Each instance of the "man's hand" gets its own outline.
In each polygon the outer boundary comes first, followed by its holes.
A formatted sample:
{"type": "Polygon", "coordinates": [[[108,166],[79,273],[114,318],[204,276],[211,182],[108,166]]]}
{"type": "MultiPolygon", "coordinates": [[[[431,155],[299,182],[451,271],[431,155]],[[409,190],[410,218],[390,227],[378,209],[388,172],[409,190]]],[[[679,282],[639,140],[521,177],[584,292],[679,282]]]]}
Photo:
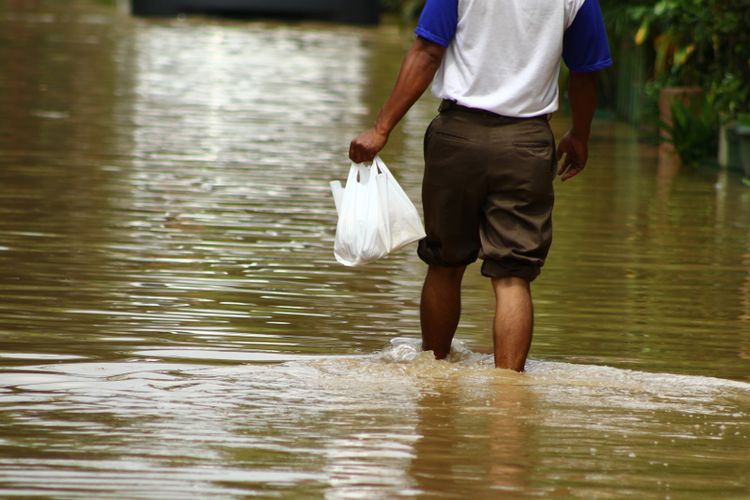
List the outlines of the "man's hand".
{"type": "Polygon", "coordinates": [[[557,149],[557,161],[564,160],[558,168],[557,174],[564,182],[581,172],[584,168],[588,158],[587,142],[580,139],[568,131],[559,141],[557,149]]]}
{"type": "Polygon", "coordinates": [[[560,139],[557,150],[557,158],[558,162],[564,157],[563,163],[559,166],[557,173],[563,182],[580,173],[585,167],[588,157],[588,141],[590,134],[591,123],[596,106],[597,96],[597,76],[595,72],[570,72],[568,94],[573,122],[571,129],[560,139]]]}
{"type": "Polygon", "coordinates": [[[388,139],[388,135],[380,132],[374,128],[370,128],[353,139],[350,144],[349,151],[349,158],[355,163],[371,162],[377,154],[383,149],[388,139]]]}

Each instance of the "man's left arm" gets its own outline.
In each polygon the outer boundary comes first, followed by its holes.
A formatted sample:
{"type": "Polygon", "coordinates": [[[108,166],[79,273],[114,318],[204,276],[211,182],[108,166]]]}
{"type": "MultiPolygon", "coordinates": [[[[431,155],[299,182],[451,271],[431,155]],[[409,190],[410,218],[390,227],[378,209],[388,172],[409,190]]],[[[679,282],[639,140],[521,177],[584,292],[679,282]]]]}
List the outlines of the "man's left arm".
{"type": "Polygon", "coordinates": [[[568,89],[568,95],[572,119],[572,125],[570,129],[559,141],[557,151],[557,161],[564,159],[557,172],[563,182],[583,171],[588,158],[588,142],[590,134],[591,125],[597,102],[597,72],[571,72],[568,89]]]}

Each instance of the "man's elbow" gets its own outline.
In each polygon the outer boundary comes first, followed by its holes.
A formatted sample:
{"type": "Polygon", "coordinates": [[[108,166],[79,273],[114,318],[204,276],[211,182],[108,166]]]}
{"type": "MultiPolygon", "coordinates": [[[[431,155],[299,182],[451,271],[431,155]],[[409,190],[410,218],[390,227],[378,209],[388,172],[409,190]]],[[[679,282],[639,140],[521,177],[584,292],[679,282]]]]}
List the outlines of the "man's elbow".
{"type": "Polygon", "coordinates": [[[418,36],[412,46],[412,50],[416,53],[430,66],[438,67],[441,63],[445,53],[445,48],[438,44],[418,36]]]}

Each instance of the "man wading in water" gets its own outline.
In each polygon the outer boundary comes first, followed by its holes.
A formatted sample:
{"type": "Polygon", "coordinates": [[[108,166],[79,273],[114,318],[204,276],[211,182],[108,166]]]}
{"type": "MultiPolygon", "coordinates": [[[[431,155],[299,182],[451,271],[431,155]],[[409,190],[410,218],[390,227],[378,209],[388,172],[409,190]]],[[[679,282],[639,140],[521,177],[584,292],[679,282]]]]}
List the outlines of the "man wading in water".
{"type": "Polygon", "coordinates": [[[432,350],[437,359],[446,358],[459,321],[461,282],[466,266],[481,257],[484,261],[480,272],[491,279],[497,301],[493,328],[495,367],[523,371],[532,339],[533,315],[530,282],[538,276],[551,244],[551,217],[555,171],[564,181],[580,173],[585,166],[591,122],[596,105],[596,72],[612,64],[598,0],[427,0],[416,30],[417,37],[403,61],[397,81],[372,127],[352,140],[348,156],[355,162],[371,161],[385,145],[391,131],[431,82],[434,95],[443,99],[438,115],[427,128],[424,144],[425,167],[422,191],[426,236],[419,244],[418,254],[428,265],[420,306],[423,350],[432,350]],[[571,71],[568,91],[573,125],[560,140],[556,151],[547,116],[557,109],[558,91],[557,79],[562,57],[571,71]]]}

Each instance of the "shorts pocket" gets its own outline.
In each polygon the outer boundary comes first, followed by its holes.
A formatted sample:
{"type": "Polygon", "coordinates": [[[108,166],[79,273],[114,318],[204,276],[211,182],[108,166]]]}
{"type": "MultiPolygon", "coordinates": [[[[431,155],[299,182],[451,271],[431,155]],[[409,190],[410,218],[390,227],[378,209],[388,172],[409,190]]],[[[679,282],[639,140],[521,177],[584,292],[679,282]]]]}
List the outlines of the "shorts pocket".
{"type": "Polygon", "coordinates": [[[433,132],[434,136],[448,141],[465,143],[469,143],[474,142],[469,138],[450,131],[440,130],[434,130],[433,132]]]}
{"type": "Polygon", "coordinates": [[[472,124],[461,119],[450,115],[440,114],[430,125],[429,132],[432,137],[437,140],[443,140],[455,143],[473,143],[472,133],[472,124]]]}
{"type": "Polygon", "coordinates": [[[531,157],[540,159],[549,160],[554,156],[554,141],[548,141],[517,141],[512,143],[518,154],[525,157],[531,157]]]}

